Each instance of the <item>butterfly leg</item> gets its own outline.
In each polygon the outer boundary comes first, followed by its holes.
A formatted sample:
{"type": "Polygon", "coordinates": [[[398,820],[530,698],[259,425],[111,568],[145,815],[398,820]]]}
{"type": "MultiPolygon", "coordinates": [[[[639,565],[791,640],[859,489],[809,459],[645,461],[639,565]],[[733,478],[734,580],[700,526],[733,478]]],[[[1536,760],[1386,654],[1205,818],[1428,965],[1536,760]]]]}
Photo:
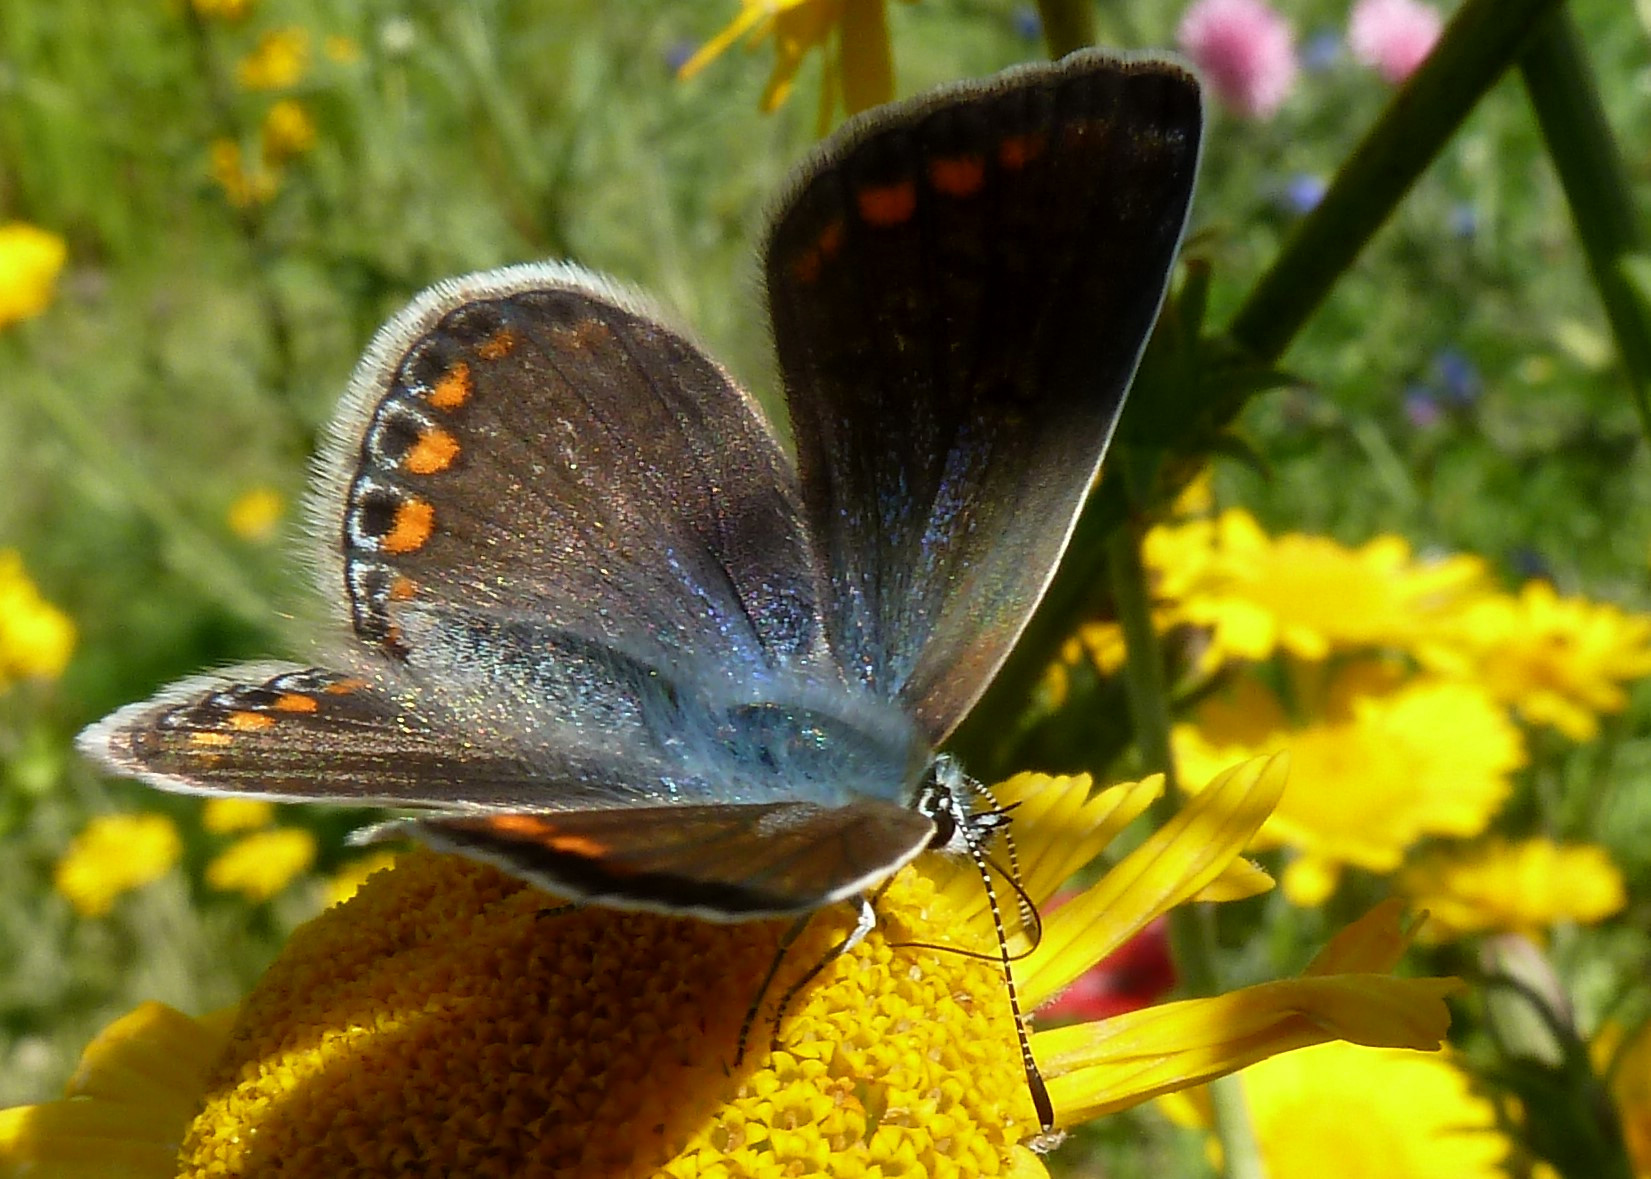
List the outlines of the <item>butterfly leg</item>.
{"type": "MultiPolygon", "coordinates": [[[[789,986],[780,998],[773,1020],[772,1050],[779,1047],[779,1031],[784,1019],[796,997],[830,965],[855,948],[876,927],[877,919],[871,896],[861,896],[858,900],[859,908],[856,924],[843,939],[829,950],[806,972],[789,986]]],[[[778,966],[778,957],[769,975],[770,982],[778,966]]]]}

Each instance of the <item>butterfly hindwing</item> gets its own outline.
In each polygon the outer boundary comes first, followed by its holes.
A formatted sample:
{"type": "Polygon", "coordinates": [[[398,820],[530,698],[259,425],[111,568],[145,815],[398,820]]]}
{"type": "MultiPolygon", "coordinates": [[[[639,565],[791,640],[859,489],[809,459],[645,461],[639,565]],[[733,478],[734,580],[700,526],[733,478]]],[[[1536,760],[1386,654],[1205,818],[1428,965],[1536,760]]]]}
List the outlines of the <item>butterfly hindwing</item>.
{"type": "Polygon", "coordinates": [[[427,820],[387,825],[380,835],[412,834],[428,844],[486,860],[559,893],[614,907],[686,912],[712,920],[740,920],[805,912],[865,891],[923,851],[934,833],[931,821],[911,808],[887,802],[861,801],[834,808],[796,802],[751,805],[683,806],[427,820]]]}

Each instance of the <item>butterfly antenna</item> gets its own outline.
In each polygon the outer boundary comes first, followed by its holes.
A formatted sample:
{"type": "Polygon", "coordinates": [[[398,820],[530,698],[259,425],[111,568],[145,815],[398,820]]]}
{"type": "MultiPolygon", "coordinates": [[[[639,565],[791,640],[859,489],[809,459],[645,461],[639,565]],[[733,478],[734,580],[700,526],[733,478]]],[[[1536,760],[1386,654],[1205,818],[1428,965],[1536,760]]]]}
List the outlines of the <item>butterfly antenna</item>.
{"type": "MultiPolygon", "coordinates": [[[[985,850],[982,832],[993,830],[997,823],[982,825],[981,820],[986,816],[965,814],[957,815],[959,831],[981,878],[999,945],[999,958],[1029,1091],[1043,1132],[1050,1133],[1054,1128],[1054,1111],[1047,1087],[1032,1053],[1012,968],[1013,961],[999,899],[993,881],[992,864],[985,850]]],[[[1013,885],[1022,906],[1037,910],[1016,879],[1013,885]]],[[[961,809],[962,801],[954,797],[953,804],[961,809]]],[[[1000,809],[997,820],[1000,824],[1004,818],[1000,809]]],[[[1016,863],[1011,851],[1011,866],[1016,863]]]]}
{"type": "MultiPolygon", "coordinates": [[[[1041,915],[1024,886],[994,859],[987,855],[985,862],[989,868],[1003,878],[1019,899],[1029,945],[1024,950],[1011,952],[1010,961],[1019,962],[1029,957],[1040,945],[1043,929],[1041,915]]],[[[889,941],[890,948],[922,949],[959,956],[980,961],[1000,961],[1001,954],[973,950],[957,945],[916,941],[889,941]]]]}
{"type": "MultiPolygon", "coordinates": [[[[1011,824],[1004,824],[1001,829],[1003,842],[1008,864],[1007,874],[999,870],[1017,893],[1020,915],[1023,927],[1031,930],[1030,937],[1034,949],[1041,940],[1041,916],[1031,898],[1022,885],[1019,858],[1011,824]]],[[[1006,817],[1018,806],[1018,802],[1005,807],[985,784],[976,782],[974,788],[990,802],[992,809],[990,813],[993,817],[1002,816],[1006,817]]]]}

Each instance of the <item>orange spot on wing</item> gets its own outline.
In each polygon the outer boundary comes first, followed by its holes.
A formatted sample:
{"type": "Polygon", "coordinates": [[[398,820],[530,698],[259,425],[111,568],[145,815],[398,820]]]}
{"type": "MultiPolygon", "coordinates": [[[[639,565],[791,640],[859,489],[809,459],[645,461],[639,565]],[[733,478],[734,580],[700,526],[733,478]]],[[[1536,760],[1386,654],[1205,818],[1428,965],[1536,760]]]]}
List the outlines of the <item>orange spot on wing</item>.
{"type": "Polygon", "coordinates": [[[1045,139],[1040,135],[1028,134],[1007,137],[999,142],[998,155],[999,161],[1006,169],[1017,169],[1023,167],[1042,154],[1045,146],[1045,139]]]}
{"type": "Polygon", "coordinates": [[[422,500],[410,499],[398,504],[391,528],[381,541],[384,550],[393,554],[402,554],[415,551],[423,546],[432,534],[434,526],[434,510],[431,504],[422,500]]]}
{"type": "Polygon", "coordinates": [[[350,678],[337,681],[327,686],[324,690],[327,694],[336,695],[346,695],[362,690],[367,686],[366,681],[358,678],[350,678]]]}
{"type": "Polygon", "coordinates": [[[937,191],[952,197],[966,197],[978,192],[984,182],[984,162],[979,155],[968,155],[959,157],[934,159],[929,166],[930,182],[937,191]]]}
{"type": "Polygon", "coordinates": [[[560,853],[596,858],[608,851],[608,845],[586,836],[558,832],[553,821],[531,815],[502,815],[488,819],[480,825],[483,830],[490,829],[522,840],[537,843],[560,853]]]}
{"type": "Polygon", "coordinates": [[[234,730],[244,732],[253,732],[267,729],[275,725],[275,719],[267,714],[245,710],[238,710],[230,713],[226,720],[227,725],[234,730]]]}
{"type": "Polygon", "coordinates": [[[456,438],[449,432],[439,427],[432,427],[422,432],[406,454],[403,461],[406,468],[414,474],[423,475],[433,474],[448,469],[462,449],[456,438]]]}
{"type": "Polygon", "coordinates": [[[279,695],[272,707],[277,711],[292,713],[313,713],[318,710],[319,704],[313,697],[295,692],[290,692],[279,695]]]}
{"type": "Polygon", "coordinates": [[[477,353],[483,360],[494,361],[506,357],[513,351],[518,341],[516,335],[508,329],[502,329],[478,346],[477,353]]]}
{"type": "Polygon", "coordinates": [[[463,405],[472,395],[473,387],[468,364],[460,360],[447,370],[432,388],[428,400],[433,407],[446,411],[451,411],[463,405]]]}
{"type": "Polygon", "coordinates": [[[835,255],[843,243],[845,231],[844,222],[840,218],[830,221],[821,232],[817,240],[817,248],[823,258],[829,258],[835,255]]]}
{"type": "Polygon", "coordinates": [[[398,575],[393,580],[388,591],[389,599],[396,601],[404,601],[411,600],[417,594],[417,583],[412,579],[404,575],[398,575]]]}
{"type": "Polygon", "coordinates": [[[908,220],[915,211],[916,197],[915,185],[909,179],[885,186],[872,186],[861,189],[856,195],[857,206],[862,217],[866,222],[876,227],[885,228],[900,224],[908,220]]]}
{"type": "Polygon", "coordinates": [[[190,734],[188,739],[190,744],[201,747],[210,748],[220,748],[234,744],[234,738],[228,734],[217,732],[199,731],[190,734]]]}
{"type": "Polygon", "coordinates": [[[790,267],[793,278],[800,284],[810,285],[818,279],[821,270],[822,260],[819,251],[814,248],[809,248],[793,259],[790,267]]]}

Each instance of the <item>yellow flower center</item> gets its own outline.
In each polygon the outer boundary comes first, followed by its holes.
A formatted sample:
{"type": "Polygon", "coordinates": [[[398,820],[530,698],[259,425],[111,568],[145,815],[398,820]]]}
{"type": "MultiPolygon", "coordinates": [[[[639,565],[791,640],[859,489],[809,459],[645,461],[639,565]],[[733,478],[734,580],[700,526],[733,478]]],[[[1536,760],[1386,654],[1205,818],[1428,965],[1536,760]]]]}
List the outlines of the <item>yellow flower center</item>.
{"type": "Polygon", "coordinates": [[[899,943],[947,941],[981,951],[976,928],[954,918],[927,878],[907,869],[879,901],[880,928],[800,995],[771,1049],[773,1000],[841,938],[851,923],[848,913],[820,913],[788,954],[741,1063],[734,1063],[738,1032],[786,923],[715,925],[690,919],[569,907],[501,872],[462,859],[417,852],[303,929],[248,999],[183,1150],[183,1176],[257,1175],[279,1163],[283,1174],[609,1175],[739,1173],[840,1175],[1003,1171],[1020,1140],[1037,1132],[1000,976],[991,963],[899,943]]]}

